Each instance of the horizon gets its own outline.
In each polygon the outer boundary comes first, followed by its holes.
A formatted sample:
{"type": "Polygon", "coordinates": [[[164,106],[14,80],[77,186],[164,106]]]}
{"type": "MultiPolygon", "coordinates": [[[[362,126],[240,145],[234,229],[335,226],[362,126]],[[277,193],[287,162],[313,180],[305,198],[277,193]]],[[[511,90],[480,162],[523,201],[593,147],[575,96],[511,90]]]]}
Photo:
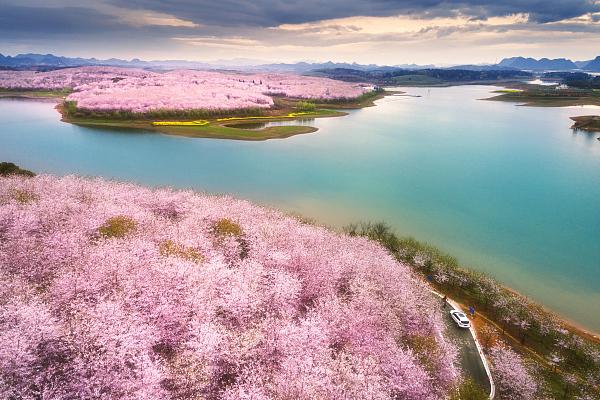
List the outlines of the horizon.
{"type": "Polygon", "coordinates": [[[446,1],[431,0],[426,4],[416,1],[356,1],[349,5],[336,2],[311,1],[307,4],[289,4],[280,0],[262,0],[252,4],[231,0],[217,4],[203,1],[193,4],[183,1],[164,3],[153,0],[134,0],[125,7],[112,0],[93,1],[55,0],[6,0],[0,8],[0,53],[13,55],[27,53],[58,54],[62,56],[105,59],[176,60],[211,63],[236,59],[246,59],[263,63],[327,62],[390,65],[408,64],[445,66],[467,64],[496,64],[503,58],[518,56],[555,59],[566,58],[575,61],[591,60],[597,56],[593,50],[600,47],[600,2],[596,0],[575,0],[567,3],[556,0],[541,2],[534,0],[510,4],[476,0],[446,1]]]}
{"type": "Polygon", "coordinates": [[[403,63],[394,64],[362,63],[355,61],[339,61],[328,59],[323,61],[304,59],[286,62],[274,60],[262,60],[237,57],[227,59],[205,60],[179,59],[145,59],[136,57],[132,58],[106,57],[108,58],[74,56],[44,52],[38,53],[29,53],[5,54],[0,51],[0,56],[15,58],[28,55],[41,56],[48,56],[73,59],[80,58],[86,60],[93,60],[98,62],[116,60],[116,61],[133,62],[158,63],[163,62],[179,62],[194,63],[212,65],[219,67],[224,67],[228,66],[235,67],[251,67],[265,65],[275,65],[279,64],[286,65],[309,64],[345,64],[361,66],[390,67],[399,67],[410,66],[426,68],[445,68],[465,65],[483,66],[495,66],[505,59],[521,58],[525,59],[538,61],[547,60],[551,61],[564,60],[575,62],[587,62],[592,61],[600,56],[594,56],[587,60],[572,59],[565,57],[558,57],[554,58],[542,57],[537,58],[526,55],[517,55],[503,58],[494,63],[486,62],[471,64],[443,64],[433,63],[425,64],[403,63]]]}

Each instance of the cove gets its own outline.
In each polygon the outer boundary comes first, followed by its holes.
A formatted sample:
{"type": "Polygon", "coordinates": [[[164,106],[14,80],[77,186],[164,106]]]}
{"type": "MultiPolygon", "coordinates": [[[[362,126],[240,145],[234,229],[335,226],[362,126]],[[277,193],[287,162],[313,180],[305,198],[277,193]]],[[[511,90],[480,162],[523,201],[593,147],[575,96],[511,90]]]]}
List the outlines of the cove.
{"type": "Polygon", "coordinates": [[[600,302],[600,144],[597,133],[571,132],[569,116],[598,114],[598,109],[522,107],[509,103],[477,100],[491,96],[492,86],[460,86],[445,88],[400,88],[413,96],[392,96],[379,100],[376,106],[350,112],[346,117],[315,119],[309,123],[319,131],[286,139],[255,142],[186,138],[139,131],[120,131],[84,128],[61,122],[53,103],[0,99],[0,160],[13,162],[37,172],[100,176],[157,186],[169,186],[229,194],[311,217],[325,224],[340,226],[360,220],[387,221],[400,235],[410,235],[430,243],[457,257],[461,263],[485,272],[588,329],[600,332],[600,314],[596,309],[600,302]]]}

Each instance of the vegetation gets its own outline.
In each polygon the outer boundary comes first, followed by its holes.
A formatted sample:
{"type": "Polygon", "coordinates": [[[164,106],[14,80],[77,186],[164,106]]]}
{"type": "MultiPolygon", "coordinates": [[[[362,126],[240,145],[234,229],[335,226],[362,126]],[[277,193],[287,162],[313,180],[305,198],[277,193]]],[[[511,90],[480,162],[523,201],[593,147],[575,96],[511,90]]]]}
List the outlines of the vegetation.
{"type": "MultiPolygon", "coordinates": [[[[209,119],[183,120],[172,120],[178,116],[168,111],[160,117],[165,121],[151,121],[149,115],[143,115],[137,116],[129,112],[115,112],[114,115],[109,113],[102,119],[98,113],[92,114],[78,110],[74,102],[65,102],[60,108],[63,115],[63,120],[75,124],[93,128],[132,129],[140,129],[175,135],[199,138],[214,138],[238,140],[253,140],[251,141],[285,138],[300,134],[315,132],[316,128],[305,125],[290,125],[266,127],[262,129],[243,129],[237,125],[255,121],[267,122],[309,118],[330,117],[347,115],[341,112],[324,109],[301,112],[289,107],[282,107],[275,110],[270,110],[267,116],[263,110],[254,115],[248,110],[242,110],[239,114],[233,111],[227,112],[227,116],[213,116],[209,119]],[[128,116],[135,119],[123,119],[128,116]]],[[[201,114],[205,110],[199,110],[201,114]]]]}
{"type": "Polygon", "coordinates": [[[199,251],[192,247],[182,245],[171,240],[167,240],[160,243],[159,247],[159,251],[161,255],[169,257],[170,256],[177,257],[198,263],[202,263],[204,261],[204,257],[199,251]]]}
{"type": "MultiPolygon", "coordinates": [[[[578,395],[588,394],[593,397],[600,395],[599,389],[595,383],[600,375],[600,346],[597,339],[566,324],[549,312],[526,298],[504,287],[485,274],[461,267],[455,258],[444,253],[434,247],[411,238],[400,238],[384,223],[361,223],[348,226],[343,230],[351,236],[364,236],[380,243],[399,260],[409,265],[428,280],[437,290],[465,304],[473,306],[481,317],[490,321],[489,327],[496,330],[505,341],[520,350],[528,359],[536,364],[544,380],[544,390],[559,398],[574,398],[578,395]],[[569,376],[577,381],[577,388],[570,388],[570,395],[563,397],[564,380],[569,376]]],[[[488,337],[484,342],[494,343],[496,341],[488,337]]]]}
{"type": "Polygon", "coordinates": [[[600,116],[596,115],[590,115],[588,116],[584,116],[570,117],[574,122],[571,128],[578,130],[584,130],[594,132],[600,131],[600,116]]]}
{"type": "Polygon", "coordinates": [[[558,88],[551,86],[527,85],[523,84],[521,85],[515,85],[517,89],[501,92],[502,94],[486,99],[490,100],[516,102],[529,106],[542,106],[555,107],[584,105],[600,105],[600,93],[590,89],[564,88],[558,88]]]}
{"type": "Polygon", "coordinates": [[[581,72],[548,72],[543,75],[544,78],[556,79],[560,79],[562,83],[563,83],[573,88],[584,89],[600,89],[600,76],[596,76],[589,74],[581,72]]]}
{"type": "Polygon", "coordinates": [[[106,238],[122,238],[135,231],[138,224],[132,219],[126,216],[116,216],[108,219],[103,225],[98,228],[98,232],[101,237],[106,238]]]}
{"type": "Polygon", "coordinates": [[[243,233],[242,229],[240,225],[226,218],[222,218],[215,222],[213,226],[213,230],[215,234],[222,237],[225,236],[230,236],[241,237],[243,233]]]}
{"type": "Polygon", "coordinates": [[[14,97],[37,98],[66,98],[73,91],[67,88],[50,90],[46,89],[34,89],[12,88],[0,88],[0,97],[14,97]]]}
{"type": "Polygon", "coordinates": [[[305,101],[300,101],[296,104],[296,108],[300,111],[304,111],[305,112],[307,111],[312,112],[316,110],[316,107],[314,103],[313,102],[305,101]]]}
{"type": "Polygon", "coordinates": [[[0,176],[15,175],[19,175],[32,177],[36,174],[28,170],[22,169],[14,163],[8,162],[0,162],[0,176]]]}
{"type": "Polygon", "coordinates": [[[127,110],[96,110],[79,108],[76,101],[64,101],[62,109],[63,115],[76,119],[120,120],[135,120],[142,121],[168,119],[195,120],[233,116],[248,116],[265,115],[265,110],[261,108],[218,109],[160,109],[144,112],[138,112],[127,110]]]}
{"type": "Polygon", "coordinates": [[[204,120],[196,120],[194,121],[156,121],[152,122],[152,125],[157,126],[201,126],[208,125],[210,121],[204,120]]]}
{"type": "Polygon", "coordinates": [[[23,204],[27,204],[36,201],[38,198],[36,194],[26,189],[16,189],[12,192],[12,196],[18,203],[23,204]]]}
{"type": "Polygon", "coordinates": [[[528,72],[513,70],[489,70],[483,71],[452,69],[426,69],[416,70],[394,69],[385,68],[387,69],[362,70],[342,68],[337,68],[333,69],[324,69],[315,71],[315,75],[351,82],[367,82],[379,85],[411,85],[424,86],[478,82],[511,81],[517,81],[530,78],[534,75],[528,72]]]}
{"type": "Polygon", "coordinates": [[[451,394],[449,400],[486,400],[489,398],[489,394],[472,380],[470,379],[466,379],[459,385],[455,392],[451,394]]]}
{"type": "Polygon", "coordinates": [[[376,243],[305,224],[287,215],[225,196],[208,196],[186,191],[147,188],[102,180],[43,175],[32,178],[12,175],[0,178],[0,361],[0,399],[8,399],[290,399],[362,399],[445,400],[459,379],[455,348],[446,336],[438,301],[408,266],[398,262],[376,243]],[[9,197],[14,190],[28,190],[39,199],[24,205],[9,197]],[[102,240],[97,233],[119,239],[102,240]]]}

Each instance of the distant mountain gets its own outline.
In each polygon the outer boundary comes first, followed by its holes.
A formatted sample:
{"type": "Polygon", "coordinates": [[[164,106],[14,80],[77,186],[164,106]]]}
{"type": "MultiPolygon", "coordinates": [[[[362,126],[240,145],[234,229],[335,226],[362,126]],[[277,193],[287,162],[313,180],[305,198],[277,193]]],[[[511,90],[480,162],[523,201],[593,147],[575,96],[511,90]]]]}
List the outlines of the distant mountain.
{"type": "Polygon", "coordinates": [[[412,63],[414,64],[401,64],[395,65],[392,67],[388,67],[386,68],[395,69],[400,69],[411,70],[428,69],[432,69],[436,68],[436,66],[432,64],[420,65],[416,64],[412,63]]]}
{"type": "Polygon", "coordinates": [[[596,72],[600,72],[600,55],[593,60],[589,61],[588,63],[584,65],[582,69],[589,71],[596,72]]]}
{"type": "Polygon", "coordinates": [[[572,61],[564,58],[554,59],[543,58],[538,60],[533,58],[515,57],[503,59],[497,66],[525,70],[572,70],[580,68],[572,61]]]}
{"type": "Polygon", "coordinates": [[[574,61],[574,62],[577,66],[580,69],[584,69],[585,66],[593,60],[585,60],[583,61],[574,61]]]}
{"type": "Polygon", "coordinates": [[[34,68],[37,69],[47,69],[86,66],[115,66],[145,68],[161,68],[165,69],[180,68],[207,68],[212,66],[208,63],[180,60],[144,61],[139,59],[125,60],[113,58],[102,60],[94,58],[76,58],[57,56],[50,54],[21,54],[14,56],[4,56],[0,53],[0,67],[8,67],[26,69],[34,68]]]}
{"type": "MultiPolygon", "coordinates": [[[[245,59],[219,60],[211,63],[181,60],[163,60],[143,61],[138,59],[126,60],[113,58],[102,60],[94,58],[74,58],[58,56],[51,54],[21,54],[14,56],[4,56],[0,53],[0,68],[43,69],[59,68],[83,66],[115,66],[145,68],[162,69],[188,68],[193,69],[213,69],[217,68],[228,69],[238,69],[262,71],[270,71],[304,73],[316,69],[348,68],[362,70],[370,70],[380,68],[396,68],[394,67],[383,67],[373,64],[365,65],[354,63],[336,63],[332,62],[318,63],[301,62],[295,63],[275,63],[269,64],[259,60],[245,59]]],[[[416,68],[423,68],[415,65],[410,66],[416,68]]]]}
{"type": "MultiPolygon", "coordinates": [[[[384,66],[373,64],[367,64],[332,62],[265,63],[261,60],[239,58],[227,60],[219,60],[211,62],[204,62],[181,60],[157,60],[147,61],[138,59],[126,60],[114,58],[106,59],[71,57],[67,57],[50,54],[40,54],[29,53],[13,56],[5,56],[0,53],[0,70],[13,69],[31,69],[44,70],[83,66],[108,66],[131,67],[160,70],[168,70],[181,68],[190,69],[217,69],[271,72],[284,72],[306,74],[315,71],[338,69],[342,70],[387,72],[401,70],[414,70],[437,69],[434,65],[403,64],[390,66],[384,66]]],[[[581,69],[589,71],[600,72],[600,56],[593,60],[574,62],[566,58],[552,59],[543,58],[538,60],[533,58],[517,57],[503,59],[498,65],[459,65],[440,69],[486,72],[523,70],[532,71],[569,71],[581,69]]]]}

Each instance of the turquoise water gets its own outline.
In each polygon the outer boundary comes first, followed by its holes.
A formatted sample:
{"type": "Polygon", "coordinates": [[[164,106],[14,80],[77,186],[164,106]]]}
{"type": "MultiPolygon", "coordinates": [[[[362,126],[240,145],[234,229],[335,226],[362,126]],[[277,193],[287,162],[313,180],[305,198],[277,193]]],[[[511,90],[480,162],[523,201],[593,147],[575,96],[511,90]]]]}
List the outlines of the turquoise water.
{"type": "Polygon", "coordinates": [[[98,175],[152,185],[167,185],[231,194],[308,216],[337,227],[358,220],[385,220],[401,233],[427,241],[458,257],[461,262],[489,273],[518,290],[590,329],[600,331],[600,196],[600,142],[597,134],[571,132],[569,116],[600,113],[599,109],[519,107],[509,103],[481,101],[495,87],[410,88],[404,90],[423,97],[386,97],[375,107],[354,111],[347,117],[318,119],[312,122],[320,131],[283,140],[252,142],[184,138],[135,131],[119,132],[78,127],[61,122],[51,103],[0,99],[0,160],[13,161],[28,169],[58,174],[98,175]]]}

